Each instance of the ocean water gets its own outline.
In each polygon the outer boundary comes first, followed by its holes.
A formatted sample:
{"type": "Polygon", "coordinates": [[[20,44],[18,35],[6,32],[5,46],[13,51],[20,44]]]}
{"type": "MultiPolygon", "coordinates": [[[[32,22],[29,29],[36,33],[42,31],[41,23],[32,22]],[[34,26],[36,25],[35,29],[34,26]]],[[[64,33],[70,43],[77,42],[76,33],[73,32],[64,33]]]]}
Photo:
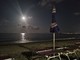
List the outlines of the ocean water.
{"type": "Polygon", "coordinates": [[[52,34],[42,33],[28,33],[24,35],[23,33],[0,33],[0,43],[23,43],[36,42],[47,41],[51,40],[52,35],[51,37],[52,34]]]}
{"type": "MultiPolygon", "coordinates": [[[[24,43],[35,42],[48,41],[52,40],[52,34],[50,33],[29,33],[25,34],[17,33],[0,33],[0,44],[3,43],[24,43]]],[[[75,39],[80,39],[80,34],[56,34],[56,40],[62,40],[75,39]]]]}

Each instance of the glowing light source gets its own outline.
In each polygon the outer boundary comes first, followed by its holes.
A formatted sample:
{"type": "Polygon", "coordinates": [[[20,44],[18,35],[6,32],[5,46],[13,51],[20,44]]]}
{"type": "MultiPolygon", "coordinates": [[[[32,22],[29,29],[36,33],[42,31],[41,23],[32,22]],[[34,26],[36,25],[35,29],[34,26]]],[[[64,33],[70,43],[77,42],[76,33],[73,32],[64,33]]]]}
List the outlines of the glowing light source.
{"type": "Polygon", "coordinates": [[[22,20],[25,20],[27,18],[24,16],[23,15],[22,20]]]}

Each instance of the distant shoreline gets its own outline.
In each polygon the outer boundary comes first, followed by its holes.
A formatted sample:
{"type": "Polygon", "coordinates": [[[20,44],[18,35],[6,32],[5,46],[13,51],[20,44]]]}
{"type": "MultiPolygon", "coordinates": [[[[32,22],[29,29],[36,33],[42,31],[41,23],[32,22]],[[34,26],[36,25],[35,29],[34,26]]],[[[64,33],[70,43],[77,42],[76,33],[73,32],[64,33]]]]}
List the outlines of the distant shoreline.
{"type": "MultiPolygon", "coordinates": [[[[48,41],[39,41],[33,42],[29,42],[25,43],[27,42],[23,43],[17,43],[19,42],[15,43],[15,42],[12,43],[8,42],[10,43],[6,42],[0,42],[0,45],[18,45],[25,44],[29,44],[42,43],[52,43],[52,40],[48,41]]],[[[59,43],[65,43],[63,42],[67,43],[68,42],[72,44],[75,44],[76,42],[80,42],[80,40],[75,39],[77,40],[73,39],[71,40],[56,40],[56,44],[59,43]]]]}

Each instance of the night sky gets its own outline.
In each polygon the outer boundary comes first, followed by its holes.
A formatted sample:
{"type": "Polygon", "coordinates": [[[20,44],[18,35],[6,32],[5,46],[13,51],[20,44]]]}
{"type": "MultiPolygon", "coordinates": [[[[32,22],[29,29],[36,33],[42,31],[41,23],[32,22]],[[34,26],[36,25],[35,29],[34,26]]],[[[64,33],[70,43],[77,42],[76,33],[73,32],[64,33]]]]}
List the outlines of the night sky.
{"type": "MultiPolygon", "coordinates": [[[[32,32],[39,33],[49,33],[50,26],[51,20],[52,19],[51,16],[50,4],[49,0],[0,0],[0,33],[18,33],[21,28],[20,25],[21,27],[20,22],[22,14],[23,15],[27,17],[28,16],[32,17],[31,19],[27,20],[27,23],[25,24],[30,24],[31,26],[35,26],[39,27],[39,30],[35,30],[34,28],[34,30],[30,29],[27,29],[27,33],[28,32],[34,33],[32,32]]],[[[80,33],[80,0],[57,0],[56,5],[57,11],[56,16],[56,20],[59,26],[60,30],[60,32],[62,32],[69,33],[67,32],[76,33],[80,33]]]]}
{"type": "Polygon", "coordinates": [[[80,0],[64,0],[66,1],[62,1],[62,2],[57,4],[57,17],[56,15],[57,19],[57,20],[61,29],[62,32],[77,33],[80,33],[80,0]]]}

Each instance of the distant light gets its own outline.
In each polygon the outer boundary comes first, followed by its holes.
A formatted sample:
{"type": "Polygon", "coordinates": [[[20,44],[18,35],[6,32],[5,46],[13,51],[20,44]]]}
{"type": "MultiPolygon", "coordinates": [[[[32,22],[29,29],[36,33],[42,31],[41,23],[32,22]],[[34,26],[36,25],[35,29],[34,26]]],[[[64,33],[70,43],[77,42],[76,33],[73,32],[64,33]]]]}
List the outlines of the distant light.
{"type": "Polygon", "coordinates": [[[23,20],[25,20],[27,18],[23,16],[22,19],[23,20]]]}

